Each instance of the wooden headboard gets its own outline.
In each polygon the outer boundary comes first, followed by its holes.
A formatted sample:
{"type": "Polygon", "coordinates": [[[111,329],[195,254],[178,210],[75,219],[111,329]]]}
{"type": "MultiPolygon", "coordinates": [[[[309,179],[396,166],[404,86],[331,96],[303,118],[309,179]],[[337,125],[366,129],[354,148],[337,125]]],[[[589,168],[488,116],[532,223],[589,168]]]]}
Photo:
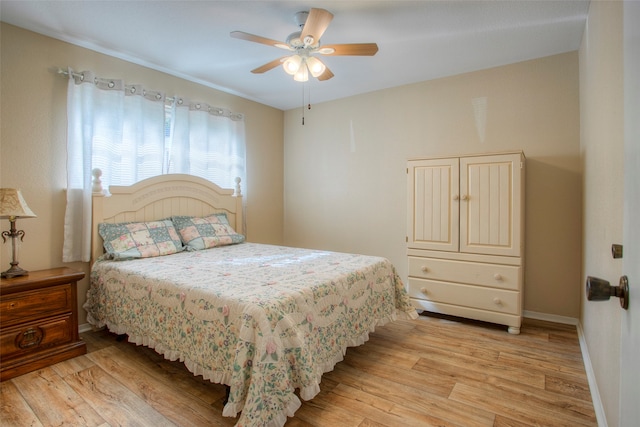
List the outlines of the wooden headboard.
{"type": "Polygon", "coordinates": [[[130,186],[110,186],[108,196],[103,189],[100,180],[102,173],[99,169],[94,169],[92,173],[93,177],[91,262],[104,253],[103,242],[98,232],[98,224],[105,222],[111,223],[158,220],[168,218],[174,215],[203,216],[218,212],[226,212],[230,225],[239,233],[244,235],[243,224],[242,194],[240,187],[240,179],[236,177],[236,189],[223,189],[206,179],[186,174],[167,174],[146,179],[130,186]]]}

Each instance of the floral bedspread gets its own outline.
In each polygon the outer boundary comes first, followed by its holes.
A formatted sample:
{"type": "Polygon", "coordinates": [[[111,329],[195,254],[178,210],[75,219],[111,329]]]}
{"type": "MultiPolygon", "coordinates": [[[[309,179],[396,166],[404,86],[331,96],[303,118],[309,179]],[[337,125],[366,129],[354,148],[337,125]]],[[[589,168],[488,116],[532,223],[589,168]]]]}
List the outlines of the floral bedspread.
{"type": "Polygon", "coordinates": [[[222,415],[234,417],[241,413],[236,426],[282,426],[302,404],[293,390],[298,389],[304,401],[313,398],[319,391],[321,376],[343,358],[347,347],[363,344],[377,325],[381,325],[400,317],[414,319],[417,315],[392,264],[384,258],[250,243],[234,245],[157,257],[124,261],[98,260],[91,270],[91,284],[84,307],[88,313],[88,322],[97,327],[106,326],[116,334],[128,334],[130,341],[153,348],[168,359],[183,361],[190,371],[209,380],[230,386],[229,400],[222,415]]]}

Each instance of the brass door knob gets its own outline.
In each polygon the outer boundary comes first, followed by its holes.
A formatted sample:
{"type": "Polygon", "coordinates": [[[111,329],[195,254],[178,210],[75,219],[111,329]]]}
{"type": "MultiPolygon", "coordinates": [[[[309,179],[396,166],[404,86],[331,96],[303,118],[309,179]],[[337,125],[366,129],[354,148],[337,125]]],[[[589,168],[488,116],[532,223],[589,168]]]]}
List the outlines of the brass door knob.
{"type": "Polygon", "coordinates": [[[604,301],[609,300],[611,296],[619,297],[621,307],[628,310],[629,300],[629,288],[627,276],[622,276],[619,282],[619,286],[611,286],[608,281],[596,277],[588,276],[586,283],[586,291],[587,299],[591,301],[604,301]]]}

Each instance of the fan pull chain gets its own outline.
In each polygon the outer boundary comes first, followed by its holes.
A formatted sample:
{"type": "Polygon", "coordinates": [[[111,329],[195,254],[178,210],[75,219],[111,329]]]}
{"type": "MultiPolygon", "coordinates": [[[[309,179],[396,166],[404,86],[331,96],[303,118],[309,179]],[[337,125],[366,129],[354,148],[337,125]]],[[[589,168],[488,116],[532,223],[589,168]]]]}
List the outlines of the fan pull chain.
{"type": "MultiPolygon", "coordinates": [[[[306,124],[305,123],[305,116],[304,118],[305,110],[305,87],[307,83],[303,83],[302,88],[302,107],[301,105],[302,112],[302,125],[306,124]]],[[[309,88],[307,95],[308,96],[307,101],[307,109],[309,110],[311,109],[310,94],[310,90],[309,88]]]]}

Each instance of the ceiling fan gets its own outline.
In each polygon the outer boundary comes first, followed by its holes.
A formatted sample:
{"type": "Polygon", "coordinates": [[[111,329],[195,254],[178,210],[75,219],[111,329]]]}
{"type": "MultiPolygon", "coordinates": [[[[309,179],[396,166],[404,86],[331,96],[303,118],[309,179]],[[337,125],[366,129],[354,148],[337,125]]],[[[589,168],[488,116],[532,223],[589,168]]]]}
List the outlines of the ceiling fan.
{"type": "Polygon", "coordinates": [[[250,71],[257,74],[263,73],[281,65],[288,74],[293,75],[295,81],[308,81],[309,74],[321,81],[330,79],[335,76],[331,71],[316,55],[367,56],[374,56],[379,49],[376,43],[335,44],[331,45],[320,45],[320,39],[333,19],[333,14],[324,9],[313,8],[308,12],[299,12],[295,14],[295,21],[301,30],[288,35],[285,43],[240,31],[234,31],[230,33],[231,37],[272,46],[293,52],[293,54],[276,59],[250,71]]]}

